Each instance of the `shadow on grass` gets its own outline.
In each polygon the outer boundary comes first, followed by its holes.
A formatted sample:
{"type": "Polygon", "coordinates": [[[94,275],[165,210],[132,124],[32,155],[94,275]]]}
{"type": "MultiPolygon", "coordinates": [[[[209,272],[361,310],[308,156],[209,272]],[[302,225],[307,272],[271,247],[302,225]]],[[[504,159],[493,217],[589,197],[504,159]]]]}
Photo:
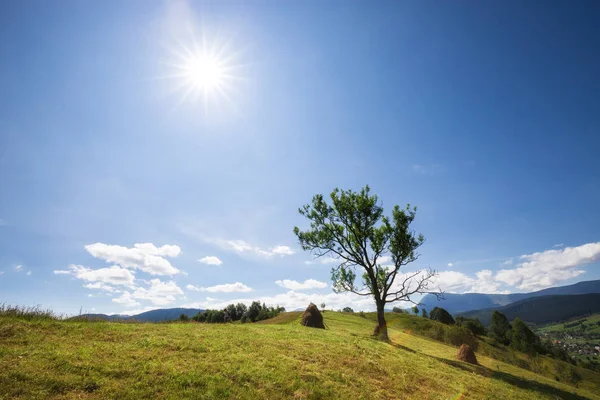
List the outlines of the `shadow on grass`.
{"type": "Polygon", "coordinates": [[[431,357],[450,366],[481,375],[490,378],[500,380],[517,387],[528,390],[533,390],[539,393],[550,395],[554,398],[565,400],[586,400],[587,398],[549,385],[515,376],[511,374],[499,371],[495,371],[482,365],[473,365],[458,361],[445,359],[440,357],[430,356],[431,357]]]}

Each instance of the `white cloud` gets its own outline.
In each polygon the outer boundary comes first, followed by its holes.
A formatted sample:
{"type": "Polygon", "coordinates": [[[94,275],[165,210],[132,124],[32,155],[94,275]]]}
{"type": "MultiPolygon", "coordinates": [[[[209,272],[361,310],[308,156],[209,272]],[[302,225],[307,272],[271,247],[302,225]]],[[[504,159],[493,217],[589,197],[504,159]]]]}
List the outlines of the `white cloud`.
{"type": "Polygon", "coordinates": [[[325,288],[328,286],[327,283],[319,281],[312,279],[305,280],[304,282],[298,282],[294,280],[289,280],[285,279],[283,280],[279,280],[275,281],[276,284],[284,288],[292,290],[296,290],[317,289],[325,288]]]}
{"type": "Polygon", "coordinates": [[[209,265],[216,265],[218,266],[222,264],[222,262],[218,257],[214,256],[207,256],[197,260],[201,263],[209,265]]]}
{"type": "Polygon", "coordinates": [[[223,293],[242,292],[249,292],[253,291],[253,289],[239,282],[236,282],[232,284],[225,284],[217,285],[209,287],[199,287],[192,285],[188,285],[185,287],[189,290],[194,291],[208,292],[215,293],[219,292],[223,293]]]}
{"type": "MultiPolygon", "coordinates": [[[[112,312],[108,314],[111,315],[116,314],[119,315],[125,315],[130,316],[135,315],[149,311],[150,311],[162,308],[161,307],[153,306],[146,306],[146,307],[135,309],[126,310],[122,310],[117,312],[112,312]]],[[[136,305],[133,305],[129,307],[135,307],[136,305]]],[[[137,306],[139,306],[138,302],[137,306]]],[[[120,302],[115,302],[118,303],[120,302]]]]}
{"type": "Polygon", "coordinates": [[[560,248],[564,247],[564,244],[562,243],[558,243],[560,244],[555,244],[554,243],[553,248],[560,248]]]}
{"type": "Polygon", "coordinates": [[[55,270],[54,274],[69,274],[74,276],[78,279],[90,282],[100,282],[115,285],[132,286],[134,282],[135,278],[134,274],[130,271],[126,269],[116,265],[110,267],[93,270],[90,268],[84,266],[71,264],[73,265],[69,265],[69,270],[55,270]]]}
{"type": "Polygon", "coordinates": [[[105,260],[108,263],[114,263],[126,268],[139,269],[151,275],[173,275],[181,272],[172,265],[165,257],[177,257],[181,252],[179,247],[174,245],[165,245],[161,247],[157,247],[151,243],[134,244],[134,248],[129,248],[116,245],[111,245],[100,243],[93,243],[84,247],[93,257],[105,260]]]}
{"type": "Polygon", "coordinates": [[[121,291],[113,287],[102,282],[97,282],[93,283],[85,284],[84,287],[90,289],[94,289],[103,290],[112,293],[120,293],[121,291]]]}
{"type": "Polygon", "coordinates": [[[282,245],[278,246],[275,246],[271,251],[273,254],[283,256],[289,255],[293,255],[295,253],[290,247],[286,246],[280,246],[282,245]]]}
{"type": "Polygon", "coordinates": [[[447,266],[449,267],[453,267],[454,266],[453,263],[448,263],[447,266]]]}
{"type": "Polygon", "coordinates": [[[0,271],[0,275],[3,275],[4,273],[4,271],[0,271]]]}
{"type": "Polygon", "coordinates": [[[140,303],[134,299],[132,294],[127,291],[125,291],[120,297],[111,299],[113,302],[124,305],[126,307],[135,307],[140,305],[140,303]]]}
{"type": "Polygon", "coordinates": [[[32,275],[32,271],[28,271],[26,274],[27,276],[31,276],[32,275]]]}
{"type": "Polygon", "coordinates": [[[436,175],[442,172],[443,171],[443,167],[439,165],[435,164],[427,165],[413,164],[412,167],[413,172],[424,175],[436,175]]]}
{"type": "Polygon", "coordinates": [[[68,270],[53,270],[54,274],[61,275],[68,275],[72,274],[72,271],[68,270]]]}
{"type": "Polygon", "coordinates": [[[17,265],[15,268],[16,272],[20,272],[23,268],[23,266],[21,265],[17,265]]]}
{"type": "Polygon", "coordinates": [[[158,279],[151,279],[149,288],[140,287],[136,287],[133,292],[125,291],[120,297],[112,299],[113,302],[126,305],[128,307],[136,306],[140,304],[137,300],[149,301],[155,305],[162,306],[174,303],[176,300],[176,296],[183,295],[183,291],[179,288],[175,282],[171,281],[167,282],[163,282],[158,279]]]}
{"type": "Polygon", "coordinates": [[[202,236],[204,240],[209,243],[215,244],[224,249],[227,250],[233,251],[240,254],[248,253],[270,258],[268,257],[278,256],[282,257],[295,254],[295,251],[288,246],[282,245],[277,245],[273,247],[265,249],[258,246],[255,246],[243,240],[224,240],[207,238],[202,236]]]}
{"type": "Polygon", "coordinates": [[[577,247],[569,247],[558,250],[548,250],[519,257],[520,262],[515,269],[504,269],[498,272],[495,277],[496,280],[518,288],[522,290],[531,291],[543,289],[552,286],[561,281],[567,280],[578,276],[586,272],[580,268],[587,264],[600,260],[600,242],[584,244],[577,247]]]}
{"type": "MultiPolygon", "coordinates": [[[[464,273],[456,271],[440,271],[436,276],[431,279],[430,290],[433,291],[440,289],[444,292],[451,293],[506,293],[506,291],[501,289],[501,283],[494,281],[492,270],[483,270],[476,273],[474,278],[464,273]]],[[[397,278],[396,283],[401,281],[402,277],[410,275],[404,272],[401,277],[397,278]]]]}

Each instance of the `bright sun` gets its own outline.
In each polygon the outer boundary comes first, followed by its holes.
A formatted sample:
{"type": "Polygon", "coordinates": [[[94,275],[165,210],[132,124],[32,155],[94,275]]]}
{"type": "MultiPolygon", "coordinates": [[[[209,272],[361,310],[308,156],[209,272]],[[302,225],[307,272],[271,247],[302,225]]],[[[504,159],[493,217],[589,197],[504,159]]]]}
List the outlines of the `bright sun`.
{"type": "Polygon", "coordinates": [[[205,91],[210,91],[221,88],[223,85],[226,77],[223,66],[221,64],[218,59],[208,56],[199,56],[199,57],[187,60],[187,63],[184,68],[190,84],[194,86],[196,90],[205,91]]]}
{"type": "Polygon", "coordinates": [[[239,76],[241,65],[235,61],[239,53],[231,51],[230,41],[210,41],[205,37],[198,38],[193,36],[186,41],[178,41],[172,46],[166,47],[173,57],[166,63],[170,68],[170,73],[160,78],[172,80],[174,84],[172,88],[181,95],[175,107],[181,105],[185,102],[192,105],[202,102],[205,113],[221,111],[225,106],[237,108],[232,98],[232,94],[238,93],[244,80],[239,76]]]}

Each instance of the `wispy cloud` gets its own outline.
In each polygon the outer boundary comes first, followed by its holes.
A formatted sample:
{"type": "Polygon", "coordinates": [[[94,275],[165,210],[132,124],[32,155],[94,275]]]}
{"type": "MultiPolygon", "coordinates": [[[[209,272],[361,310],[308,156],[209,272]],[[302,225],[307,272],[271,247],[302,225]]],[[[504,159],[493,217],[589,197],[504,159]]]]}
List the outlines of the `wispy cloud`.
{"type": "Polygon", "coordinates": [[[412,167],[413,172],[423,175],[431,175],[429,176],[437,175],[443,172],[444,168],[441,166],[437,164],[424,165],[418,164],[413,164],[412,167]]]}
{"type": "Polygon", "coordinates": [[[218,240],[216,243],[226,250],[232,250],[237,253],[252,253],[264,257],[282,256],[287,256],[292,255],[295,253],[290,247],[283,245],[278,245],[271,248],[262,248],[258,246],[254,246],[247,242],[242,240],[218,240]]]}
{"type": "Polygon", "coordinates": [[[245,292],[249,292],[253,291],[253,289],[240,282],[236,282],[231,284],[225,284],[217,285],[209,287],[199,287],[189,284],[185,288],[192,291],[208,292],[215,293],[221,292],[222,293],[245,292]]]}
{"type": "Polygon", "coordinates": [[[218,237],[210,236],[186,226],[182,226],[181,229],[183,233],[198,240],[218,247],[224,250],[234,252],[241,255],[253,255],[265,258],[271,258],[276,256],[280,257],[289,256],[295,254],[295,250],[288,246],[279,244],[271,247],[264,247],[239,239],[223,239],[218,237]]]}
{"type": "Polygon", "coordinates": [[[17,272],[21,272],[23,270],[23,266],[22,265],[18,265],[15,267],[15,271],[17,272]]]}

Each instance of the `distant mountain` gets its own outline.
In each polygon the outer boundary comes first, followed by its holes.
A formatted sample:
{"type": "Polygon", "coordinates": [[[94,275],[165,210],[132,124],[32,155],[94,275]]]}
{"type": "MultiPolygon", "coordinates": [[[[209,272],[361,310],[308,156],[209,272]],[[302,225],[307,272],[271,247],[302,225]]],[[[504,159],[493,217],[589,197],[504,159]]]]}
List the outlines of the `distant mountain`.
{"type": "Polygon", "coordinates": [[[435,307],[440,307],[444,308],[452,314],[475,310],[504,306],[525,299],[535,297],[551,295],[570,295],[581,294],[600,293],[600,280],[581,282],[572,285],[550,288],[530,293],[500,294],[488,294],[474,293],[458,294],[448,293],[444,294],[445,300],[439,300],[433,295],[426,295],[421,301],[423,307],[429,310],[435,307]]]}
{"type": "Polygon", "coordinates": [[[99,314],[84,314],[73,318],[101,319],[102,320],[128,320],[132,319],[137,321],[148,322],[157,322],[175,320],[179,318],[181,314],[186,314],[189,318],[205,310],[190,308],[173,308],[169,309],[157,309],[130,316],[114,314],[113,315],[99,314]]]}
{"type": "Polygon", "coordinates": [[[600,312],[600,293],[593,294],[561,295],[535,296],[504,306],[480,310],[469,311],[458,314],[466,317],[477,318],[486,326],[490,325],[493,311],[497,310],[505,315],[511,321],[518,317],[524,321],[533,324],[542,324],[552,322],[564,321],[576,317],[600,312]]]}

